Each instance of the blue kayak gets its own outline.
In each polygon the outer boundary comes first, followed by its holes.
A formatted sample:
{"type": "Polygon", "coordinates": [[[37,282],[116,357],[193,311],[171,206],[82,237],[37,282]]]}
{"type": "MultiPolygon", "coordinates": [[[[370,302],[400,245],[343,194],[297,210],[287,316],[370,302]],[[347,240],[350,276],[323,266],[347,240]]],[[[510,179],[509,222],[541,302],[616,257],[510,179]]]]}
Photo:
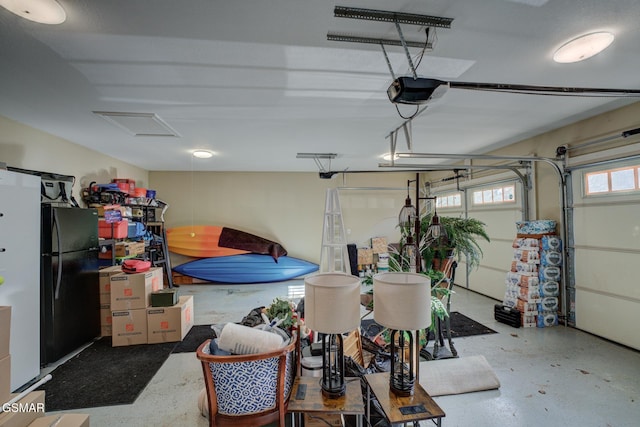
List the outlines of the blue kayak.
{"type": "Polygon", "coordinates": [[[284,281],[317,271],[320,266],[310,262],[287,256],[281,256],[275,261],[271,255],[249,253],[245,254],[199,259],[182,264],[172,269],[178,273],[205,281],[235,284],[264,283],[284,281]]]}

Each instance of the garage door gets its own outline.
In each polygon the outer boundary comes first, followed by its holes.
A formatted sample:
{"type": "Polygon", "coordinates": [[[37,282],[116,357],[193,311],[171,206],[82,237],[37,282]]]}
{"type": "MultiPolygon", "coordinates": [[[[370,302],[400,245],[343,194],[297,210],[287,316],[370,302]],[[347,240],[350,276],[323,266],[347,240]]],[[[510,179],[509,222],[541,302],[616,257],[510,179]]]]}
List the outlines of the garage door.
{"type": "Polygon", "coordinates": [[[459,191],[461,202],[460,206],[443,206],[438,208],[439,214],[445,216],[459,216],[476,218],[486,224],[488,233],[491,239],[490,243],[483,240],[478,241],[483,252],[483,256],[480,266],[476,268],[469,268],[464,260],[460,261],[456,274],[456,284],[501,301],[504,297],[506,272],[510,269],[513,252],[512,244],[516,234],[515,222],[523,220],[524,200],[527,196],[519,179],[515,178],[514,174],[510,173],[481,179],[467,181],[460,185],[460,191],[455,188],[449,190],[445,187],[438,188],[436,194],[440,195],[439,199],[446,200],[459,191]]]}
{"type": "Polygon", "coordinates": [[[569,228],[573,268],[570,279],[571,321],[578,328],[640,350],[640,334],[636,331],[640,319],[640,157],[632,157],[624,160],[585,164],[571,168],[571,213],[569,228]]]}

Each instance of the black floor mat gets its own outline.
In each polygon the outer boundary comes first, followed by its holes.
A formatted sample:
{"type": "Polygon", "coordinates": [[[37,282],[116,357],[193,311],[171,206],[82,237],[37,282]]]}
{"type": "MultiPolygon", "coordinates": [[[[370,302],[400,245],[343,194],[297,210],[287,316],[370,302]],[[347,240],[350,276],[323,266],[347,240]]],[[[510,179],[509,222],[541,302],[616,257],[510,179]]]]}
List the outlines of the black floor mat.
{"type": "Polygon", "coordinates": [[[200,345],[208,339],[212,339],[216,337],[215,332],[212,330],[210,325],[194,325],[190,330],[182,341],[178,343],[172,352],[173,353],[195,352],[200,345]]]}
{"type": "Polygon", "coordinates": [[[450,318],[451,332],[452,338],[480,335],[497,333],[496,331],[458,312],[450,312],[450,318]]]}
{"type": "MultiPolygon", "coordinates": [[[[477,335],[497,333],[495,331],[478,322],[477,322],[462,314],[454,311],[450,313],[450,322],[452,338],[457,338],[477,335]]],[[[362,330],[364,335],[368,337],[373,337],[385,328],[378,324],[373,320],[369,319],[362,320],[362,330]]],[[[433,335],[431,331],[430,336],[430,340],[433,340],[433,335]]]]}
{"type": "Polygon", "coordinates": [[[103,337],[57,368],[51,374],[53,378],[38,389],[45,391],[45,406],[47,411],[69,410],[94,407],[133,403],[168,357],[177,343],[147,344],[119,347],[112,347],[111,337],[103,337]]]}

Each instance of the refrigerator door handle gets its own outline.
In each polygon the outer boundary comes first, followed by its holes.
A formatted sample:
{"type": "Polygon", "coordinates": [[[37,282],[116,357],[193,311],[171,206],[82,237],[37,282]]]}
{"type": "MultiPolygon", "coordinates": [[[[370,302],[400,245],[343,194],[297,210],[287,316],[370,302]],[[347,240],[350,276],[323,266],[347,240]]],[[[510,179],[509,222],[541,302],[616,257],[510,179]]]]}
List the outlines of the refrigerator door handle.
{"type": "Polygon", "coordinates": [[[57,300],[59,299],[59,295],[62,278],[62,271],[63,267],[62,258],[59,253],[61,246],[61,240],[60,227],[57,216],[57,212],[54,208],[53,213],[53,224],[56,230],[56,234],[58,254],[58,267],[56,283],[54,295],[54,299],[57,300]]]}

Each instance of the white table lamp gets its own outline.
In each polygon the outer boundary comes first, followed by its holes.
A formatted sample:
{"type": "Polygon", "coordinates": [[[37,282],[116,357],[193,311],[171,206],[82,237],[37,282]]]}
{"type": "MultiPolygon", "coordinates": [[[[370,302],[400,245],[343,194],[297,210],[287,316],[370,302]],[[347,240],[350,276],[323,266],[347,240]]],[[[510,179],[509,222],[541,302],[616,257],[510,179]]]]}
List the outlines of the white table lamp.
{"type": "Polygon", "coordinates": [[[323,395],[330,398],[335,398],[344,395],[346,388],[344,377],[345,372],[342,334],[357,329],[360,325],[360,281],[358,277],[339,272],[314,274],[305,278],[305,295],[304,306],[305,324],[312,330],[324,334],[322,341],[323,366],[321,383],[323,395]]]}
{"type": "Polygon", "coordinates": [[[413,394],[415,383],[417,379],[417,352],[414,352],[419,341],[419,334],[416,334],[416,344],[414,344],[413,332],[428,328],[431,324],[431,285],[429,277],[421,274],[406,272],[390,272],[373,275],[374,312],[374,320],[381,325],[391,329],[391,361],[390,384],[391,391],[399,396],[409,396],[413,394]],[[409,357],[405,353],[405,348],[409,348],[409,357]]]}

